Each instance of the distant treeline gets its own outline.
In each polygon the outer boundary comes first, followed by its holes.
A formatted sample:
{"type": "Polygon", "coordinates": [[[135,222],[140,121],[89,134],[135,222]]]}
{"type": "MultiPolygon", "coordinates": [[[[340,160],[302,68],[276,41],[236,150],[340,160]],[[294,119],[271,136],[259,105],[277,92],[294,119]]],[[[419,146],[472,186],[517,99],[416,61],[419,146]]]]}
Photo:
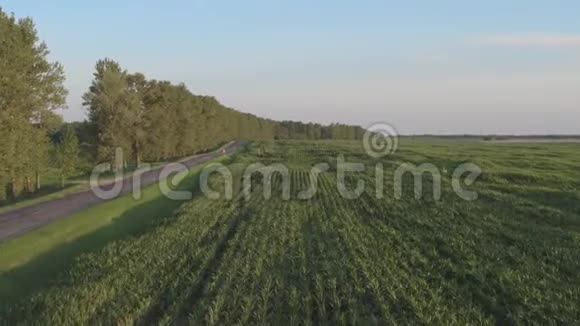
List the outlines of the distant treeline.
{"type": "Polygon", "coordinates": [[[326,125],[285,121],[279,122],[240,112],[222,105],[214,97],[194,95],[182,84],[173,84],[167,81],[150,80],[140,73],[129,73],[113,60],[105,59],[97,62],[92,83],[83,97],[83,104],[88,110],[88,118],[85,122],[63,123],[61,116],[55,113],[55,109],[64,107],[67,93],[63,83],[65,79],[63,67],[57,62],[51,62],[46,58],[49,52],[46,45],[38,39],[35,27],[30,18],[18,19],[0,10],[0,201],[38,191],[41,186],[41,176],[49,170],[58,170],[63,179],[79,172],[82,161],[87,166],[102,162],[110,162],[113,169],[121,168],[121,164],[165,160],[205,151],[231,140],[306,139],[356,139],[362,137],[363,128],[338,124],[326,125]],[[125,161],[113,161],[116,148],[122,148],[125,161]]]}
{"type": "Polygon", "coordinates": [[[447,135],[435,134],[422,134],[418,135],[405,135],[402,137],[427,138],[457,139],[480,139],[488,141],[494,140],[529,139],[533,140],[536,139],[558,140],[565,139],[580,139],[580,134],[550,134],[542,135],[538,134],[526,135],[518,135],[496,134],[451,134],[447,135]]]}

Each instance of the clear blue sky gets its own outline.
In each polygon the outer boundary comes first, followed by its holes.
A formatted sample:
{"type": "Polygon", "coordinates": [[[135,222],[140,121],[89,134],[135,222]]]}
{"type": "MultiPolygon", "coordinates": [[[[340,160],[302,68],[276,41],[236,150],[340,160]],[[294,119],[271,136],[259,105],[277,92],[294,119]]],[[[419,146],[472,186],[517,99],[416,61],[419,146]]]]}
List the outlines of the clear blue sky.
{"type": "Polygon", "coordinates": [[[70,94],[64,115],[67,120],[79,120],[86,117],[79,98],[89,85],[96,59],[108,57],[118,60],[127,70],[143,72],[148,77],[186,83],[193,93],[214,95],[228,106],[274,119],[289,119],[327,123],[334,121],[367,125],[375,121],[388,121],[404,133],[580,133],[580,1],[491,0],[475,2],[469,1],[183,1],[57,1],[0,0],[1,8],[18,16],[30,16],[35,20],[41,37],[52,51],[51,57],[65,66],[70,94]]]}

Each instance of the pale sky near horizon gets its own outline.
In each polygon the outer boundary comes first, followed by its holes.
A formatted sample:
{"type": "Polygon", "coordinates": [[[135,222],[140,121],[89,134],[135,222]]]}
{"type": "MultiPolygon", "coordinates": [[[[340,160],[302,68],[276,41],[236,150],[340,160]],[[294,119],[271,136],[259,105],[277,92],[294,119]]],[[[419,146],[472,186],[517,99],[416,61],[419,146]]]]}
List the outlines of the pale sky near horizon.
{"type": "Polygon", "coordinates": [[[478,2],[458,1],[269,1],[265,0],[235,1],[146,1],[0,0],[2,9],[19,17],[30,16],[36,23],[41,39],[47,43],[53,59],[62,63],[66,70],[69,108],[63,113],[67,121],[85,119],[80,97],[90,84],[95,62],[109,56],[131,72],[143,72],[147,77],[185,83],[193,93],[213,95],[226,105],[243,111],[278,120],[286,119],[326,123],[339,122],[367,126],[373,122],[387,121],[404,134],[430,133],[443,134],[467,133],[522,134],[580,134],[580,1],[491,0],[478,2]]]}

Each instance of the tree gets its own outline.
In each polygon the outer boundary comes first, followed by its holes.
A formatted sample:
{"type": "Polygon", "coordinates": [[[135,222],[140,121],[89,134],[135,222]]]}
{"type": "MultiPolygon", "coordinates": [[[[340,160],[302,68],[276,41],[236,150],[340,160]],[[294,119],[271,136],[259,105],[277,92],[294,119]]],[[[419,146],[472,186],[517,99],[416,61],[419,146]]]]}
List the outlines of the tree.
{"type": "Polygon", "coordinates": [[[147,82],[144,75],[140,73],[127,75],[128,99],[128,123],[130,127],[129,140],[131,144],[131,148],[136,166],[139,166],[141,162],[142,150],[143,144],[145,140],[146,124],[145,116],[147,112],[143,98],[144,98],[147,85],[147,82]]]}
{"type": "Polygon", "coordinates": [[[93,81],[87,92],[83,95],[84,105],[88,107],[89,115],[89,120],[94,123],[97,129],[97,156],[98,160],[111,162],[111,168],[115,171],[120,169],[122,162],[118,162],[115,158],[115,152],[117,148],[122,148],[124,155],[131,154],[133,144],[131,134],[134,118],[134,113],[131,108],[134,104],[135,99],[130,94],[127,82],[127,75],[125,71],[121,69],[120,65],[114,61],[109,59],[104,59],[97,62],[93,81]]]}
{"type": "Polygon", "coordinates": [[[65,179],[74,175],[77,171],[79,163],[79,157],[80,151],[78,139],[74,130],[69,124],[64,129],[61,142],[56,145],[56,162],[60,171],[61,181],[61,187],[65,187],[65,179]]]}
{"type": "Polygon", "coordinates": [[[39,160],[38,154],[48,151],[48,142],[49,122],[55,116],[52,112],[55,108],[63,107],[67,92],[63,85],[64,79],[63,67],[58,62],[49,62],[47,58],[49,52],[45,43],[39,41],[35,27],[30,18],[17,19],[12,15],[5,14],[0,7],[0,140],[0,182],[10,187],[0,187],[0,200],[9,196],[17,197],[23,189],[31,190],[30,184],[31,176],[38,173],[41,169],[40,163],[45,164],[43,160],[39,160]]]}

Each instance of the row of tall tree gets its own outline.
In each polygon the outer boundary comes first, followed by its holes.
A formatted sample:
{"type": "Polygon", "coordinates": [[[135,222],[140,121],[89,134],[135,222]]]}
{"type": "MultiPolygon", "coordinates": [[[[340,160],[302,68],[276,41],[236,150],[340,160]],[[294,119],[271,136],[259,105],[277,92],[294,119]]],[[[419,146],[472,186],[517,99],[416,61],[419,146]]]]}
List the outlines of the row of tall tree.
{"type": "Polygon", "coordinates": [[[96,133],[96,156],[98,161],[105,161],[113,158],[116,148],[122,148],[125,158],[139,164],[142,160],[153,161],[183,156],[206,150],[233,139],[265,139],[273,137],[274,129],[274,122],[238,112],[223,106],[214,97],[193,95],[183,84],[175,85],[167,81],[149,80],[141,73],[129,73],[116,62],[108,59],[98,61],[91,86],[83,98],[89,113],[89,123],[93,125],[96,133]]]}
{"type": "Polygon", "coordinates": [[[183,156],[207,150],[227,141],[236,139],[255,140],[280,139],[361,139],[364,130],[360,127],[337,124],[326,126],[318,124],[286,121],[280,122],[262,118],[225,107],[213,97],[194,95],[182,84],[175,85],[167,81],[149,80],[141,73],[129,73],[116,62],[105,58],[97,63],[92,84],[83,98],[89,112],[89,120],[94,126],[98,136],[96,149],[97,159],[101,161],[109,159],[113,162],[115,148],[122,148],[125,156],[137,164],[143,160],[153,161],[183,156]]]}
{"type": "Polygon", "coordinates": [[[122,148],[126,162],[138,164],[143,161],[155,161],[171,159],[209,150],[231,140],[310,139],[357,139],[362,137],[363,128],[339,124],[325,125],[287,121],[279,122],[240,112],[222,105],[213,97],[192,94],[184,84],[148,79],[141,73],[131,73],[122,68],[120,64],[110,59],[99,60],[96,65],[92,83],[82,99],[88,112],[88,121],[64,124],[55,109],[64,107],[67,91],[63,85],[65,77],[61,64],[47,60],[49,52],[45,43],[39,40],[32,19],[18,19],[3,12],[0,7],[0,200],[37,191],[41,185],[41,176],[50,168],[57,168],[63,178],[75,173],[79,160],[92,163],[111,162],[112,169],[118,169],[123,162],[113,159],[116,148],[122,148]]]}

